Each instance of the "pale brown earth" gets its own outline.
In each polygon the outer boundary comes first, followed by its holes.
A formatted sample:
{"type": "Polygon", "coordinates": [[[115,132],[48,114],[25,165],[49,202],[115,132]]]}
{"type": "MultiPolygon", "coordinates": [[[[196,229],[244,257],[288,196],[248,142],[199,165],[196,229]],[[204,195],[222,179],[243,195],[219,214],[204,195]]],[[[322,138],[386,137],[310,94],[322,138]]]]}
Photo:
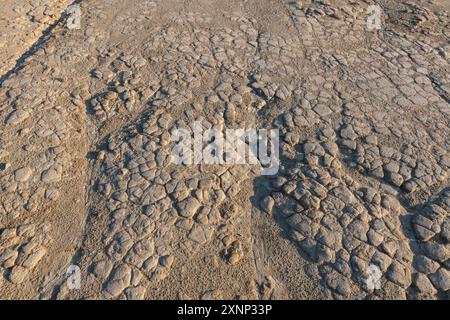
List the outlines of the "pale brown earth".
{"type": "Polygon", "coordinates": [[[1,0],[0,27],[0,299],[450,299],[450,134],[449,1],[374,1],[196,0],[76,0],[82,12],[81,30],[66,28],[67,15],[61,13],[72,1],[1,0]],[[177,165],[171,161],[173,128],[191,128],[195,119],[202,119],[204,127],[280,129],[280,170],[275,176],[263,176],[256,165],[177,165]],[[367,6],[376,2],[383,8],[382,30],[367,30],[367,6]],[[71,290],[67,269],[72,264],[81,269],[81,288],[71,290]],[[367,285],[372,265],[382,272],[379,285],[374,291],[367,285]]]}
{"type": "Polygon", "coordinates": [[[2,0],[1,4],[0,25],[0,75],[2,76],[14,67],[18,59],[36,43],[38,39],[44,36],[44,31],[52,26],[61,16],[64,9],[75,0],[2,0]]]}

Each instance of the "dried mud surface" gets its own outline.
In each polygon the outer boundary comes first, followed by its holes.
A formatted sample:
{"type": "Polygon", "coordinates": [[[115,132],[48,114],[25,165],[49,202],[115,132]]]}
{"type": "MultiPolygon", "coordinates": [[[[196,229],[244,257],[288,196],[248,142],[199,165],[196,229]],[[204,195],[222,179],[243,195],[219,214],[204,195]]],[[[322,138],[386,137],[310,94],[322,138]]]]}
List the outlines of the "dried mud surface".
{"type": "Polygon", "coordinates": [[[267,0],[263,1],[107,0],[53,1],[3,0],[0,16],[0,284],[1,299],[449,299],[450,281],[450,86],[448,1],[267,0]],[[262,176],[255,165],[178,165],[171,162],[172,133],[175,128],[189,128],[200,118],[204,127],[280,129],[280,169],[276,175],[262,176]],[[367,31],[367,7],[373,3],[382,6],[382,30],[367,31]],[[80,29],[67,29],[65,9],[74,2],[82,12],[80,29]],[[81,271],[81,288],[73,290],[69,287],[67,268],[75,264],[81,271]],[[367,285],[372,265],[382,272],[375,291],[367,285]]]}

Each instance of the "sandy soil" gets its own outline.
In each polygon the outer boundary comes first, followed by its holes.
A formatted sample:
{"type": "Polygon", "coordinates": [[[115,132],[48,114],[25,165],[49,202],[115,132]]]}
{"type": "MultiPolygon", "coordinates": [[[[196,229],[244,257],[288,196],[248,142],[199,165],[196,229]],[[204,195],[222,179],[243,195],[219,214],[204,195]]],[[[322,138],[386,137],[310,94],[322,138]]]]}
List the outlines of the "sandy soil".
{"type": "Polygon", "coordinates": [[[56,1],[3,0],[0,18],[0,292],[1,299],[449,299],[450,279],[450,64],[448,1],[334,0],[315,1],[109,0],[56,1]],[[279,129],[279,171],[265,176],[257,164],[178,164],[173,161],[174,129],[186,129],[191,135],[195,121],[200,119],[204,129],[279,129]],[[380,6],[380,25],[372,29],[376,7],[380,6]],[[80,12],[79,27],[72,27],[74,12],[80,12]]]}

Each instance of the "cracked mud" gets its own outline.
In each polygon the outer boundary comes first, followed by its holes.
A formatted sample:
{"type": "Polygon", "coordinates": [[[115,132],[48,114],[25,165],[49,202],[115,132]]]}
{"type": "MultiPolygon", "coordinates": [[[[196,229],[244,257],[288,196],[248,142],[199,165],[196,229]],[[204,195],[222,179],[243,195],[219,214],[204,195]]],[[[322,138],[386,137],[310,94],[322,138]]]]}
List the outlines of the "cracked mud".
{"type": "Polygon", "coordinates": [[[448,3],[444,1],[353,1],[349,0],[259,1],[106,0],[54,1],[4,0],[0,22],[0,298],[33,299],[450,299],[450,57],[448,3]],[[176,128],[189,128],[200,118],[204,128],[251,128],[280,130],[280,168],[275,175],[262,175],[256,165],[228,164],[177,165],[170,160],[174,142],[171,137],[176,128]],[[382,30],[367,31],[367,7],[372,4],[379,4],[383,10],[382,30]],[[75,3],[82,12],[80,28],[67,29],[64,9],[75,3]],[[74,290],[68,281],[70,265],[79,267],[80,287],[74,290]],[[375,268],[379,274],[374,288],[370,280],[375,268]]]}

